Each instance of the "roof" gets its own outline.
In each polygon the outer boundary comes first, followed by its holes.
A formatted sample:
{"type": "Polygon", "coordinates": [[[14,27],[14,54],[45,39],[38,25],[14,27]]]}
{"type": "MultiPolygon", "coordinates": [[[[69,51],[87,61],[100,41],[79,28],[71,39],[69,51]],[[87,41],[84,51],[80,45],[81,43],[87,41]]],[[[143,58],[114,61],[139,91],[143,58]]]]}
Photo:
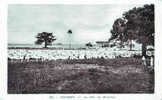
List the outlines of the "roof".
{"type": "Polygon", "coordinates": [[[107,41],[96,41],[97,44],[110,43],[107,41]]]}

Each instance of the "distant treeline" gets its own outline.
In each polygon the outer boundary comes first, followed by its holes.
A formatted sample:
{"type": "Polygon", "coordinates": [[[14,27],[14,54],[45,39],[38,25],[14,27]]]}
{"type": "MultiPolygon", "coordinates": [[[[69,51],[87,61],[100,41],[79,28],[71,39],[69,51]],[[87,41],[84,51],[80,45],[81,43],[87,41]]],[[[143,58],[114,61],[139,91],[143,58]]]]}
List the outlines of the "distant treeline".
{"type": "Polygon", "coordinates": [[[58,48],[54,47],[46,48],[40,48],[26,47],[8,47],[8,49],[22,49],[35,50],[41,50],[39,49],[44,50],[85,50],[87,48],[58,48]]]}

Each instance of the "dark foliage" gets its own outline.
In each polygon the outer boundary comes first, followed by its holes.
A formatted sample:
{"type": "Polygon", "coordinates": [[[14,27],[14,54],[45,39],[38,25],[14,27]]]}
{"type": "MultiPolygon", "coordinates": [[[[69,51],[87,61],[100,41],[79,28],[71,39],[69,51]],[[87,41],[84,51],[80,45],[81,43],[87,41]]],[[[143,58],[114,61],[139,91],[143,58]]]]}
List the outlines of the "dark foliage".
{"type": "Polygon", "coordinates": [[[52,45],[52,41],[53,42],[56,40],[55,35],[54,37],[52,33],[45,32],[41,32],[43,33],[38,33],[36,37],[37,38],[37,42],[36,40],[35,44],[40,45],[43,43],[44,43],[44,48],[47,48],[48,45],[52,45]]]}
{"type": "Polygon", "coordinates": [[[85,45],[88,47],[92,47],[93,46],[90,42],[85,45]]]}
{"type": "MultiPolygon", "coordinates": [[[[154,23],[154,5],[152,4],[148,5],[144,5],[143,7],[134,8],[128,11],[123,14],[122,18],[120,18],[116,19],[113,25],[111,32],[112,35],[109,41],[115,40],[116,41],[120,41],[121,43],[122,44],[126,42],[130,42],[130,44],[132,40],[136,41],[137,43],[141,43],[142,45],[142,55],[145,56],[146,56],[146,49],[147,45],[153,45],[154,47],[154,38],[155,34],[154,23]]],[[[133,45],[130,45],[130,49],[132,46],[133,45]]]]}
{"type": "Polygon", "coordinates": [[[72,34],[72,30],[70,28],[67,33],[70,34],[72,34]]]}

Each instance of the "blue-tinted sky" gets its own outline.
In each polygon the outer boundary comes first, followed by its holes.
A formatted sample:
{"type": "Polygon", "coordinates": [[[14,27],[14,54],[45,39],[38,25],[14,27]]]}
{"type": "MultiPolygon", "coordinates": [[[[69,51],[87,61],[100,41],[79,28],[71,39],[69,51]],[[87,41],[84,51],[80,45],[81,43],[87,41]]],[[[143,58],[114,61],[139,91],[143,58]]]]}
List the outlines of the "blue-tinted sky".
{"type": "Polygon", "coordinates": [[[83,43],[99,41],[107,41],[110,36],[110,30],[112,27],[114,20],[122,16],[123,13],[135,7],[141,6],[143,5],[69,5],[65,4],[67,5],[9,5],[8,8],[8,43],[32,43],[36,40],[35,36],[40,32],[53,32],[57,39],[55,42],[67,43],[69,38],[68,37],[67,32],[69,28],[73,31],[72,38],[72,43],[83,43]]]}

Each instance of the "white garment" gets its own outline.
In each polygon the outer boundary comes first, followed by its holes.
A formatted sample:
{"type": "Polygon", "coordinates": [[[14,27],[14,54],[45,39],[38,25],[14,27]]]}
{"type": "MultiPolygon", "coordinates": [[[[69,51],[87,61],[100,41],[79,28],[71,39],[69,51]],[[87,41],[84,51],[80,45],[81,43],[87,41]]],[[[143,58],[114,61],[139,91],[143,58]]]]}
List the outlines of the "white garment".
{"type": "Polygon", "coordinates": [[[146,59],[143,55],[142,60],[142,64],[145,65],[146,65],[146,59]]]}
{"type": "Polygon", "coordinates": [[[151,57],[150,62],[150,66],[153,66],[153,57],[151,57]]]}

